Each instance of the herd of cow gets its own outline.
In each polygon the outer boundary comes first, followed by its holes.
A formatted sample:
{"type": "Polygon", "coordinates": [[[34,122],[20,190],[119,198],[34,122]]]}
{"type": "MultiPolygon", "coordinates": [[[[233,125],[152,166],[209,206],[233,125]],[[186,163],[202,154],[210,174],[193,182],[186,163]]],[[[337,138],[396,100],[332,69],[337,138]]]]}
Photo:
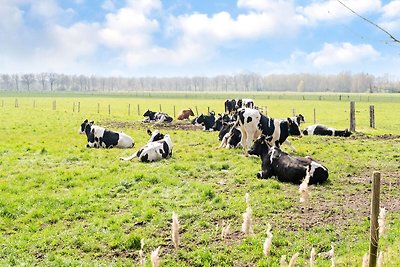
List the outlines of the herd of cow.
{"type": "MultiPolygon", "coordinates": [[[[202,114],[191,120],[192,124],[202,125],[205,131],[219,131],[218,137],[221,142],[217,148],[233,148],[242,147],[246,156],[250,154],[258,156],[262,159],[262,171],[257,174],[258,178],[267,179],[274,176],[280,181],[299,184],[307,175],[310,177],[309,184],[322,183],[328,179],[328,169],[310,157],[298,157],[290,155],[281,150],[280,146],[285,143],[295,150],[288,140],[288,136],[315,135],[324,135],[348,137],[352,133],[347,130],[338,130],[321,125],[311,125],[301,131],[300,126],[305,120],[301,114],[290,118],[282,119],[273,119],[261,113],[254,104],[253,100],[249,99],[225,100],[225,113],[216,115],[213,111],[206,115],[202,114]]],[[[96,125],[86,119],[81,125],[79,132],[87,136],[87,147],[102,148],[130,148],[134,146],[134,140],[123,132],[115,132],[96,125]]],[[[171,157],[173,148],[172,141],[169,134],[162,134],[157,130],[152,132],[148,130],[151,139],[136,152],[129,157],[122,157],[121,160],[130,160],[136,157],[142,162],[150,162],[171,157]]],[[[146,117],[142,122],[160,122],[169,123],[173,121],[172,117],[165,113],[147,110],[142,116],[146,117]]],[[[177,120],[189,120],[194,114],[191,108],[183,111],[178,115],[177,120]]]]}

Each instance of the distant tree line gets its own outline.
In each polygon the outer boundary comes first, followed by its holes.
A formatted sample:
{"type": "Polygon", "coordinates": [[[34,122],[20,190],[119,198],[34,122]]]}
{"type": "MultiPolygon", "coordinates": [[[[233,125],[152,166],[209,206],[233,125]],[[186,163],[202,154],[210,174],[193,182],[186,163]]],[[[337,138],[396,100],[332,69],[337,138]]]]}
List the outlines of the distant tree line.
{"type": "Polygon", "coordinates": [[[212,77],[199,76],[187,77],[107,77],[92,75],[68,75],[56,73],[22,74],[0,74],[0,89],[4,91],[51,91],[96,92],[119,92],[142,91],[191,91],[195,92],[208,91],[282,91],[315,92],[400,92],[400,82],[390,79],[389,75],[385,75],[380,77],[365,73],[352,74],[351,72],[343,72],[332,75],[310,74],[273,74],[264,76],[253,73],[243,73],[232,75],[219,75],[212,77]]]}

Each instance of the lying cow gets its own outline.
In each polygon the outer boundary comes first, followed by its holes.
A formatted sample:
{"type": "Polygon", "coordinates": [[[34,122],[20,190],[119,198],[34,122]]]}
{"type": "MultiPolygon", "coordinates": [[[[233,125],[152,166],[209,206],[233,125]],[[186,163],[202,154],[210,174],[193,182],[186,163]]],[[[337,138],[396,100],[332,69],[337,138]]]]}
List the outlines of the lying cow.
{"type": "Polygon", "coordinates": [[[214,124],[212,128],[215,131],[220,131],[223,125],[223,123],[227,123],[233,121],[233,116],[226,114],[218,114],[218,118],[216,119],[214,124]]]}
{"type": "Polygon", "coordinates": [[[227,123],[224,122],[222,127],[219,133],[219,139],[221,142],[220,146],[216,149],[223,148],[236,148],[240,146],[241,136],[242,135],[239,127],[237,127],[235,122],[231,122],[227,123]]]}
{"type": "Polygon", "coordinates": [[[294,122],[289,118],[284,120],[271,118],[264,115],[259,111],[255,109],[245,108],[238,111],[238,119],[237,123],[239,124],[242,135],[241,138],[241,144],[244,149],[246,155],[247,155],[247,151],[253,141],[263,134],[268,137],[267,139],[270,144],[278,147],[285,142],[290,146],[293,151],[296,149],[287,141],[288,135],[297,136],[301,136],[301,132],[298,124],[294,122]]]}
{"type": "Polygon", "coordinates": [[[273,176],[277,177],[278,180],[284,182],[290,182],[296,184],[300,184],[307,174],[310,177],[309,184],[315,184],[322,183],[328,179],[328,172],[327,168],[309,157],[297,157],[291,156],[284,152],[279,147],[271,147],[267,140],[266,136],[261,135],[254,143],[248,153],[252,155],[258,155],[262,160],[262,171],[257,173],[257,178],[267,179],[273,176]]]}
{"type": "Polygon", "coordinates": [[[174,119],[167,114],[162,112],[155,112],[148,110],[143,114],[144,117],[148,117],[144,119],[143,122],[172,122],[173,120],[174,119]]]}
{"type": "Polygon", "coordinates": [[[103,148],[111,148],[115,147],[120,148],[129,148],[134,146],[134,142],[132,138],[124,133],[120,132],[115,132],[99,126],[94,125],[94,121],[89,122],[87,119],[81,124],[79,131],[80,134],[86,133],[87,138],[88,142],[86,146],[88,147],[103,148]]]}
{"type": "MultiPolygon", "coordinates": [[[[141,148],[136,152],[129,157],[123,158],[120,159],[127,161],[131,160],[136,157],[138,157],[139,161],[144,162],[151,162],[160,160],[164,158],[172,157],[172,142],[170,138],[169,134],[165,134],[162,139],[153,141],[151,141],[153,136],[152,136],[147,144],[141,148]]],[[[161,136],[158,132],[155,136],[161,136]]]]}
{"type": "Polygon", "coordinates": [[[205,115],[201,114],[195,119],[193,124],[198,124],[203,125],[203,129],[207,131],[209,131],[213,130],[212,127],[214,126],[215,120],[215,114],[212,110],[208,115],[205,115]]]}
{"type": "Polygon", "coordinates": [[[189,116],[194,116],[194,114],[192,110],[192,109],[189,108],[189,109],[182,110],[178,116],[177,119],[180,120],[189,119],[189,116]]]}
{"type": "Polygon", "coordinates": [[[304,135],[318,135],[335,136],[348,137],[353,133],[348,130],[349,129],[342,130],[338,130],[333,128],[329,128],[323,125],[317,125],[319,124],[315,125],[307,126],[303,132],[304,135]]]}

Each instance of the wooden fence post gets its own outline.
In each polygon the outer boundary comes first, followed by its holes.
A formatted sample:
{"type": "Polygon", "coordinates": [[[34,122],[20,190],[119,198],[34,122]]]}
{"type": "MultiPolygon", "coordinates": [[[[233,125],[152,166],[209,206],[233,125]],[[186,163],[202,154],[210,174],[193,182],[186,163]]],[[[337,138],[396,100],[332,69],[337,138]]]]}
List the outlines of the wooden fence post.
{"type": "Polygon", "coordinates": [[[196,107],[195,105],[196,112],[196,116],[199,116],[198,111],[197,105],[196,107]]]}
{"type": "Polygon", "coordinates": [[[128,116],[130,116],[130,104],[128,104],[128,116]]]}
{"type": "Polygon", "coordinates": [[[371,128],[375,128],[375,120],[374,107],[372,104],[370,107],[370,126],[371,128]]]}
{"type": "Polygon", "coordinates": [[[350,103],[350,130],[351,132],[355,132],[356,128],[355,110],[355,103],[356,102],[352,101],[350,103]]]}
{"type": "Polygon", "coordinates": [[[377,260],[377,255],[379,239],[379,229],[378,220],[380,200],[380,182],[381,176],[380,172],[376,171],[373,174],[373,183],[371,205],[370,234],[370,238],[369,261],[369,267],[375,267],[377,260]]]}
{"type": "Polygon", "coordinates": [[[101,112],[100,111],[100,105],[101,104],[97,103],[97,113],[101,112]]]}
{"type": "Polygon", "coordinates": [[[75,111],[75,102],[73,102],[73,114],[75,111]]]}
{"type": "Polygon", "coordinates": [[[162,108],[161,104],[159,104],[159,108],[160,112],[162,112],[162,108]]]}
{"type": "Polygon", "coordinates": [[[210,107],[207,107],[208,113],[209,115],[210,111],[210,107]]]}
{"type": "Polygon", "coordinates": [[[174,118],[176,118],[176,109],[175,105],[173,106],[174,118]]]}
{"type": "Polygon", "coordinates": [[[137,107],[138,115],[140,115],[140,105],[138,103],[137,107]]]}
{"type": "Polygon", "coordinates": [[[78,102],[78,114],[80,111],[80,102],[78,102]]]}
{"type": "Polygon", "coordinates": [[[16,97],[15,102],[15,107],[18,108],[19,107],[18,100],[16,97]]]}
{"type": "Polygon", "coordinates": [[[313,112],[313,116],[314,124],[316,124],[316,110],[314,107],[313,112]]]}
{"type": "Polygon", "coordinates": [[[111,110],[110,104],[109,103],[108,108],[108,113],[110,116],[111,110]]]}
{"type": "Polygon", "coordinates": [[[295,108],[292,109],[293,115],[294,117],[296,114],[295,108]]]}
{"type": "Polygon", "coordinates": [[[33,108],[37,107],[36,106],[35,99],[33,102],[33,108]]]}

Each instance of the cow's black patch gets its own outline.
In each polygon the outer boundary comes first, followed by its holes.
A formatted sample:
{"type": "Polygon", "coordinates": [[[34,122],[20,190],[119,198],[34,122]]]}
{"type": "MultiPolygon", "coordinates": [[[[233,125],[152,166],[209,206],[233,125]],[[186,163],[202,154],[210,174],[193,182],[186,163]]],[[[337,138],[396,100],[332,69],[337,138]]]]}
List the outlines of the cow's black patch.
{"type": "Polygon", "coordinates": [[[252,120],[252,118],[250,117],[247,118],[247,123],[250,123],[252,120]]]}
{"type": "Polygon", "coordinates": [[[101,144],[104,143],[106,148],[110,148],[116,146],[118,143],[119,137],[119,133],[114,132],[106,129],[104,132],[102,139],[100,142],[101,144]]]}
{"type": "Polygon", "coordinates": [[[140,161],[145,162],[149,162],[148,155],[149,154],[144,154],[146,155],[142,155],[140,158],[140,161]]]}
{"type": "Polygon", "coordinates": [[[167,158],[169,155],[169,147],[167,143],[167,142],[164,141],[163,144],[163,152],[161,149],[161,153],[163,158],[167,158]]]}

